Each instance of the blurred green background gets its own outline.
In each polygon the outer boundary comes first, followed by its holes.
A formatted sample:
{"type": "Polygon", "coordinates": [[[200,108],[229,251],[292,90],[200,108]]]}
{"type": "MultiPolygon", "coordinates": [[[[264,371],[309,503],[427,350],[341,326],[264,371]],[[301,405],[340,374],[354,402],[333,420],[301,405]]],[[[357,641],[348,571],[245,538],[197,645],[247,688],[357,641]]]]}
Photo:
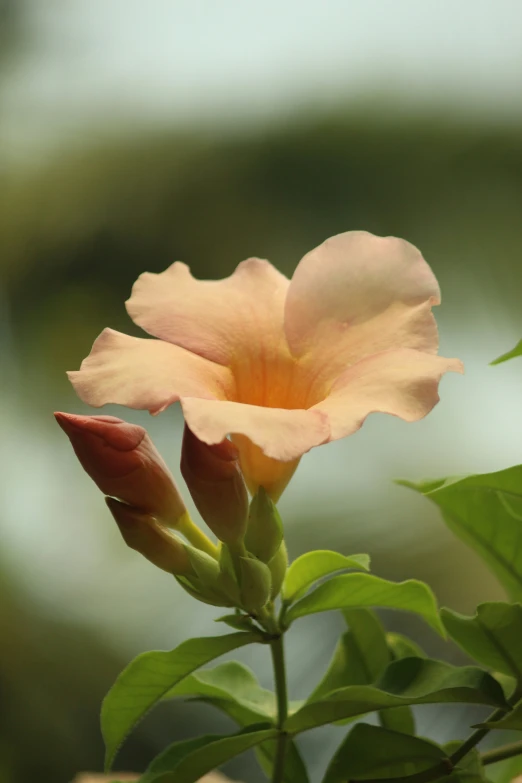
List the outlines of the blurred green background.
{"type": "MultiPolygon", "coordinates": [[[[440,280],[444,303],[437,313],[443,355],[463,358],[467,375],[443,379],[440,404],[426,420],[412,426],[385,416],[373,416],[357,435],[307,454],[281,502],[291,556],[313,547],[370,552],[375,572],[387,578],[425,578],[443,604],[471,613],[479,600],[502,598],[502,591],[474,555],[453,539],[428,501],[392,484],[393,477],[416,478],[499,469],[522,461],[522,362],[491,368],[487,362],[511,347],[522,334],[522,5],[516,0],[405,1],[281,0],[262,3],[202,0],[45,0],[0,0],[0,470],[0,783],[65,783],[79,770],[102,768],[102,745],[98,727],[99,702],[121,667],[136,653],[153,647],[170,648],[190,635],[214,633],[214,610],[192,603],[166,576],[124,547],[96,488],[82,472],[52,417],[53,410],[86,411],[67,384],[65,369],[76,369],[105,325],[137,335],[122,306],[141,271],[161,271],[176,259],[187,261],[196,277],[222,278],[247,256],[267,257],[289,276],[302,255],[330,235],[354,228],[405,237],[421,248],[440,280]]],[[[207,730],[228,731],[231,724],[202,705],[166,705],[145,720],[121,754],[119,767],[140,771],[167,742],[207,730]]],[[[331,615],[302,621],[288,638],[292,697],[305,696],[330,656],[341,621],[331,615]]],[[[179,411],[171,409],[157,418],[116,409],[108,411],[146,425],[177,477],[181,427],[179,411]]],[[[439,740],[463,733],[476,712],[453,707],[418,711],[420,730],[439,740]]],[[[315,782],[341,735],[340,729],[323,729],[307,737],[304,749],[315,782]]],[[[434,655],[460,661],[455,649],[435,639],[419,622],[384,615],[388,626],[410,632],[434,655]]],[[[264,649],[242,653],[266,687],[272,682],[264,649]]],[[[228,773],[250,783],[262,780],[251,757],[230,764],[228,773]]]]}

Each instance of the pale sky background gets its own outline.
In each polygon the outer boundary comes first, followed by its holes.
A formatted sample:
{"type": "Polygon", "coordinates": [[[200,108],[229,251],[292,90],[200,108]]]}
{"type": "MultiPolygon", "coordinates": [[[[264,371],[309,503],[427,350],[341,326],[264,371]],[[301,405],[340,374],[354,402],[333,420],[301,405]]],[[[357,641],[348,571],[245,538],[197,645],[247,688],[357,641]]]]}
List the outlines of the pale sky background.
{"type": "Polygon", "coordinates": [[[522,114],[522,0],[262,0],[99,0],[27,0],[28,46],[25,55],[12,64],[2,86],[0,133],[6,150],[25,150],[86,133],[86,126],[119,125],[123,121],[139,127],[165,122],[178,124],[193,120],[232,123],[280,118],[306,107],[377,96],[389,109],[447,105],[459,113],[478,113],[490,121],[522,114]]]}

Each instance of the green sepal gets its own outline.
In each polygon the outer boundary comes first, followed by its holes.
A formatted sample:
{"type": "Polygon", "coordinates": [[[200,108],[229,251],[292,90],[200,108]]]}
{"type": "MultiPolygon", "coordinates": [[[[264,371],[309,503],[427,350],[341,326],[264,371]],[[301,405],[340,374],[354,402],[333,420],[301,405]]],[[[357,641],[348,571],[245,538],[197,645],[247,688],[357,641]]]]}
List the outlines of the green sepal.
{"type": "Polygon", "coordinates": [[[271,587],[270,596],[273,601],[276,598],[281,590],[286,573],[288,564],[288,557],[286,545],[283,540],[278,550],[272,559],[268,562],[268,566],[271,576],[271,587]]]}
{"type": "Polygon", "coordinates": [[[264,607],[270,598],[271,584],[271,574],[267,565],[259,560],[247,557],[239,557],[240,571],[240,587],[241,605],[247,612],[254,612],[264,607]]]}
{"type": "Polygon", "coordinates": [[[214,622],[222,622],[228,626],[238,630],[248,631],[257,630],[257,628],[249,617],[243,614],[237,613],[226,615],[216,618],[215,618],[214,622]]]}
{"type": "Polygon", "coordinates": [[[247,550],[258,559],[265,563],[269,563],[276,554],[283,540],[283,524],[276,506],[261,486],[250,503],[247,529],[245,534],[244,543],[247,550]]]}

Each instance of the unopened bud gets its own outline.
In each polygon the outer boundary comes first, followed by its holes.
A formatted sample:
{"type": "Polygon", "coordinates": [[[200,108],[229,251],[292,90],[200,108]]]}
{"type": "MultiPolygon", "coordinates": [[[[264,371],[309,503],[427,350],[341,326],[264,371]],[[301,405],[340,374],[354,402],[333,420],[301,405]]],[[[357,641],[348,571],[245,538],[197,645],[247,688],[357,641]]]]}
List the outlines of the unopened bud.
{"type": "Polygon", "coordinates": [[[106,502],[117,524],[125,542],[129,547],[140,553],[156,566],[169,573],[177,575],[190,575],[194,572],[182,542],[166,528],[159,523],[151,516],[113,498],[107,497],[106,502]]]}
{"type": "Polygon", "coordinates": [[[256,559],[252,558],[240,557],[240,586],[241,604],[244,609],[250,612],[254,612],[260,609],[267,603],[270,598],[271,586],[271,574],[267,565],[256,559]]]}
{"type": "Polygon", "coordinates": [[[281,590],[288,566],[288,557],[286,545],[283,540],[277,552],[269,562],[268,565],[271,575],[272,584],[271,585],[271,599],[274,600],[281,590]]]}
{"type": "Polygon", "coordinates": [[[281,518],[274,503],[267,494],[265,490],[261,487],[251,501],[249,513],[247,531],[245,537],[245,544],[247,551],[263,562],[268,563],[279,550],[283,537],[283,527],[281,518]]]}
{"type": "Polygon", "coordinates": [[[248,511],[248,497],[246,487],[239,467],[237,450],[231,442],[227,440],[215,445],[207,445],[201,441],[185,426],[183,441],[181,463],[181,471],[194,502],[204,521],[220,540],[228,544],[233,544],[242,540],[246,527],[248,511]]]}
{"type": "Polygon", "coordinates": [[[85,416],[63,413],[55,413],[56,420],[68,436],[80,463],[104,494],[118,499],[144,513],[152,515],[165,525],[176,527],[187,517],[186,508],[169,471],[144,428],[111,416],[85,416]]]}

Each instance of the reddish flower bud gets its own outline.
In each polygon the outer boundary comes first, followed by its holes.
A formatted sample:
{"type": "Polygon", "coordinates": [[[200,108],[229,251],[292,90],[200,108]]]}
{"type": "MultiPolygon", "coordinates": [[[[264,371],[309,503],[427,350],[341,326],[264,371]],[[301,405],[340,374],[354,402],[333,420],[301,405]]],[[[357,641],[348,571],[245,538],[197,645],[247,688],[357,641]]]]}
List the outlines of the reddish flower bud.
{"type": "Polygon", "coordinates": [[[187,514],[185,506],[169,471],[144,428],[110,416],[85,416],[63,413],[55,413],[56,419],[69,438],[80,463],[104,494],[121,500],[143,513],[152,515],[162,523],[174,527],[181,523],[187,514]]]}
{"type": "Polygon", "coordinates": [[[238,461],[238,452],[234,445],[226,439],[215,445],[208,445],[200,441],[186,425],[183,440],[181,463],[181,471],[196,506],[203,519],[218,538],[225,543],[230,544],[240,541],[245,534],[248,512],[248,495],[238,461]]]}
{"type": "Polygon", "coordinates": [[[112,498],[107,497],[106,502],[117,524],[125,542],[129,547],[140,553],[155,565],[166,572],[178,575],[189,575],[194,573],[188,555],[182,542],[166,528],[155,520],[151,515],[139,511],[135,508],[112,498]]]}

